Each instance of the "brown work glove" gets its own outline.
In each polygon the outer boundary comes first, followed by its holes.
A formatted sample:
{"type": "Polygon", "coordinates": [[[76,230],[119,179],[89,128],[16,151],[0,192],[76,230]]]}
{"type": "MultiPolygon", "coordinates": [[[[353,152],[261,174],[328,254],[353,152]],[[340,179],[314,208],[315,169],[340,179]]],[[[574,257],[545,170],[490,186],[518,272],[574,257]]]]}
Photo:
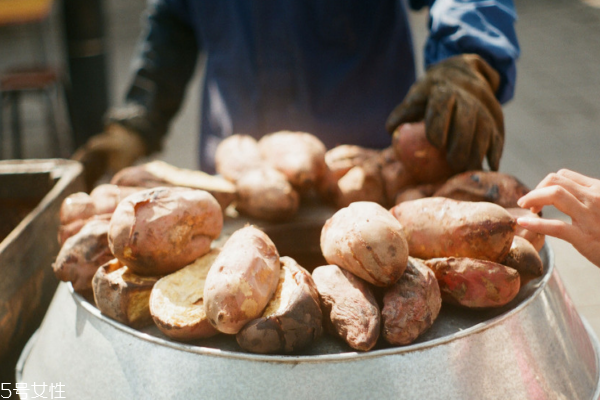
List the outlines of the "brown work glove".
{"type": "Polygon", "coordinates": [[[495,95],[500,82],[499,74],[480,57],[474,54],[464,54],[447,59],[429,68],[425,76],[413,85],[402,103],[393,110],[386,121],[386,128],[391,134],[400,124],[425,120],[427,139],[438,149],[446,148],[447,154],[446,158],[452,168],[456,172],[481,169],[483,160],[486,155],[490,167],[494,172],[498,170],[504,142],[504,125],[502,108],[495,95]]]}
{"type": "Polygon", "coordinates": [[[106,173],[113,174],[122,169],[133,164],[138,159],[146,154],[146,147],[143,140],[139,134],[120,125],[114,123],[109,125],[104,132],[91,137],[86,144],[81,147],[73,154],[72,159],[79,161],[83,164],[84,170],[84,179],[89,190],[91,190],[96,182],[106,173]]]}

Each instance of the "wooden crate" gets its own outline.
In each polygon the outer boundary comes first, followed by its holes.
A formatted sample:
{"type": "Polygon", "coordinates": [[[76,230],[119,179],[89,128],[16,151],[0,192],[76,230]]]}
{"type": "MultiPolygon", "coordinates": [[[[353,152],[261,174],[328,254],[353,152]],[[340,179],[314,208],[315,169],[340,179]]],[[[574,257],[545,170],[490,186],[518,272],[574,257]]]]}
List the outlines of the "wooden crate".
{"type": "Polygon", "coordinates": [[[49,159],[47,160],[10,160],[0,161],[0,382],[10,382],[14,380],[14,368],[23,347],[42,321],[58,284],[51,267],[59,250],[57,235],[60,207],[64,198],[73,193],[85,190],[81,164],[71,160],[49,159]]]}

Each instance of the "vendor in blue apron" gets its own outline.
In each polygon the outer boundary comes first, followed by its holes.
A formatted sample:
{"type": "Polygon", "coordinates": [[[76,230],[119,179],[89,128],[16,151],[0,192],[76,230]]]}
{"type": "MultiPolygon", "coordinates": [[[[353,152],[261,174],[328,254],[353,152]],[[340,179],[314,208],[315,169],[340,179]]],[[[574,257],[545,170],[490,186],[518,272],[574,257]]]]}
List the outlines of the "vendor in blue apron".
{"type": "Polygon", "coordinates": [[[491,170],[498,170],[504,139],[502,104],[513,97],[519,48],[514,27],[516,15],[512,0],[409,0],[411,9],[429,8],[429,35],[425,48],[426,74],[416,83],[413,49],[406,5],[401,0],[218,0],[156,0],[150,2],[147,26],[134,65],[134,75],[123,105],[109,112],[106,131],[91,138],[78,153],[90,169],[103,174],[105,167],[113,172],[132,164],[136,159],[160,150],[171,121],[180,107],[199,55],[207,55],[202,89],[199,161],[202,170],[213,173],[215,148],[223,139],[235,133],[244,133],[258,138],[268,133],[285,130],[310,132],[320,138],[328,148],[341,144],[354,144],[372,148],[384,148],[391,144],[390,134],[399,124],[425,120],[428,140],[438,148],[446,148],[449,164],[456,171],[480,168],[485,157],[491,170]]]}

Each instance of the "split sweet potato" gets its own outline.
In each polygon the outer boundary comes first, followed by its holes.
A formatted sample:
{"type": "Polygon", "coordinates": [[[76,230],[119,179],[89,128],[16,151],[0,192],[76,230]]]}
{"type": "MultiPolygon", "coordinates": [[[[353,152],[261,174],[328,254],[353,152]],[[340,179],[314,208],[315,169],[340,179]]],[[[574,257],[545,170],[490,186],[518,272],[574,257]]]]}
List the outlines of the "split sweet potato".
{"type": "Polygon", "coordinates": [[[219,255],[210,269],[205,282],[204,298],[205,312],[211,324],[222,333],[235,334],[247,323],[261,316],[266,306],[277,288],[280,274],[280,266],[279,255],[275,246],[269,237],[263,232],[252,226],[247,226],[234,232],[224,245],[219,255]]]}
{"type": "Polygon", "coordinates": [[[387,342],[394,345],[405,345],[410,343],[432,326],[440,311],[442,301],[439,286],[435,276],[431,269],[424,265],[421,260],[409,257],[406,270],[400,279],[392,286],[386,289],[383,298],[383,307],[381,311],[383,324],[382,335],[387,342]]]}
{"type": "Polygon", "coordinates": [[[403,202],[392,208],[391,212],[397,219],[403,227],[409,248],[409,254],[414,257],[425,259],[444,257],[468,257],[499,262],[507,255],[513,240],[516,221],[503,207],[487,202],[474,202],[460,201],[439,197],[433,197],[403,202]]]}
{"type": "Polygon", "coordinates": [[[520,287],[520,277],[518,272],[514,269],[501,264],[489,261],[463,257],[459,258],[450,257],[425,260],[424,263],[433,270],[439,285],[443,301],[453,304],[476,309],[481,308],[500,307],[510,302],[518,294],[520,287]]]}
{"type": "Polygon", "coordinates": [[[365,280],[377,286],[389,286],[395,283],[403,273],[406,267],[408,256],[408,248],[401,224],[383,207],[373,202],[355,202],[335,213],[331,218],[327,220],[322,230],[320,240],[321,249],[324,257],[328,263],[337,265],[365,280]]]}
{"type": "Polygon", "coordinates": [[[216,199],[223,210],[236,198],[235,186],[230,182],[223,178],[207,174],[201,171],[190,170],[176,167],[161,161],[153,161],[145,164],[125,168],[115,174],[110,183],[119,186],[129,186],[149,188],[162,187],[184,187],[194,189],[204,190],[210,193],[216,199]]]}
{"type": "Polygon", "coordinates": [[[76,292],[84,294],[90,293],[92,289],[92,279],[98,268],[115,257],[110,250],[108,243],[108,238],[109,220],[92,220],[84,225],[79,232],[67,239],[58,254],[55,262],[52,266],[55,274],[60,281],[70,282],[76,292]]]}
{"type": "Polygon", "coordinates": [[[217,147],[215,154],[215,166],[217,173],[229,181],[235,183],[242,175],[248,171],[259,167],[264,163],[256,140],[251,136],[244,134],[234,134],[222,140],[217,147]]]}
{"type": "Polygon", "coordinates": [[[204,290],[207,274],[220,252],[220,249],[213,249],[182,269],[161,278],[154,286],[151,293],[149,303],[150,313],[157,327],[167,336],[173,339],[185,342],[215,336],[218,332],[209,322],[204,308],[204,290]]]}
{"type": "Polygon", "coordinates": [[[138,276],[116,259],[113,259],[97,269],[92,281],[94,300],[99,310],[104,314],[130,327],[140,328],[153,324],[149,308],[149,300],[152,288],[160,277],[138,276]]]}
{"type": "Polygon", "coordinates": [[[381,317],[379,307],[371,290],[366,282],[349,272],[342,269],[335,265],[326,265],[315,268],[312,274],[313,279],[320,295],[324,326],[329,332],[345,341],[351,348],[362,351],[368,351],[374,347],[380,335],[381,317]]]}
{"type": "Polygon", "coordinates": [[[270,354],[285,354],[295,352],[304,348],[309,345],[322,334],[322,315],[319,296],[316,286],[310,274],[293,259],[289,257],[280,257],[281,269],[278,286],[274,295],[260,318],[248,322],[236,335],[237,341],[241,348],[255,353],[270,354]]]}
{"type": "Polygon", "coordinates": [[[392,145],[396,153],[397,158],[402,162],[412,177],[420,183],[433,183],[445,180],[454,174],[446,159],[446,153],[445,149],[438,149],[429,142],[426,136],[425,125],[424,121],[419,123],[405,124],[400,125],[393,134],[392,145]]]}
{"type": "Polygon", "coordinates": [[[457,200],[470,201],[485,201],[497,204],[505,208],[518,207],[517,200],[524,195],[529,192],[529,188],[512,175],[491,171],[468,171],[454,176],[447,180],[434,194],[436,196],[450,198],[457,200]]]}
{"type": "Polygon", "coordinates": [[[241,213],[248,215],[252,217],[269,221],[279,221],[288,219],[292,217],[297,213],[300,201],[298,194],[282,173],[270,167],[264,166],[264,167],[251,170],[241,175],[236,184],[238,195],[236,209],[241,213]]]}
{"type": "Polygon", "coordinates": [[[260,153],[266,164],[278,170],[284,174],[288,180],[300,193],[304,193],[314,188],[317,189],[317,184],[325,173],[325,158],[326,148],[322,142],[315,136],[309,133],[301,132],[280,131],[263,136],[258,142],[260,153]]]}
{"type": "Polygon", "coordinates": [[[221,209],[214,197],[206,191],[180,188],[159,188],[139,192],[129,196],[120,202],[111,219],[108,238],[110,248],[115,257],[137,274],[155,276],[171,273],[189,264],[210,250],[211,242],[219,236],[223,225],[223,217],[221,209]]]}

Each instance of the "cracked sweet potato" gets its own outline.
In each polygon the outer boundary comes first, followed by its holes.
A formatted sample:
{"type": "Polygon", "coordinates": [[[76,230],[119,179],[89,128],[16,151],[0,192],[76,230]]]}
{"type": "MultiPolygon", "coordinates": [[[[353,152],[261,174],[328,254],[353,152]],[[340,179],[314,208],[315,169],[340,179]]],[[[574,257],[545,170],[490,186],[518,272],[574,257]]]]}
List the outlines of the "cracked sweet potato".
{"type": "Polygon", "coordinates": [[[251,170],[241,175],[236,184],[238,195],[238,199],[236,204],[236,208],[239,212],[255,218],[271,221],[279,221],[288,219],[292,217],[297,213],[300,201],[298,194],[282,173],[270,167],[264,167],[251,170]]]}
{"type": "Polygon", "coordinates": [[[406,270],[400,279],[392,286],[386,289],[383,298],[383,307],[381,311],[383,327],[382,336],[387,342],[393,345],[405,345],[410,343],[432,326],[440,311],[442,301],[439,286],[435,276],[431,269],[424,265],[421,260],[409,257],[406,270]]]}
{"type": "Polygon", "coordinates": [[[110,250],[108,243],[109,220],[94,219],[85,224],[79,232],[67,239],[58,254],[55,262],[52,267],[57,278],[66,282],[71,282],[74,290],[79,293],[89,293],[92,289],[92,279],[98,268],[107,262],[114,258],[110,250]]]}
{"type": "Polygon", "coordinates": [[[403,164],[409,172],[412,177],[420,183],[433,183],[445,180],[454,174],[446,159],[446,153],[445,149],[438,149],[429,142],[426,136],[424,121],[419,123],[403,124],[399,126],[393,134],[392,145],[395,151],[397,157],[403,164]]]}
{"type": "Polygon", "coordinates": [[[281,269],[277,290],[260,318],[248,322],[236,335],[237,341],[241,348],[255,353],[270,354],[283,354],[295,352],[309,345],[322,334],[322,315],[319,296],[316,286],[310,274],[293,259],[289,257],[280,257],[281,269]]]}
{"type": "Polygon", "coordinates": [[[125,168],[115,174],[110,183],[119,186],[130,186],[147,188],[164,187],[182,187],[207,191],[216,199],[223,211],[236,197],[235,185],[223,178],[215,176],[199,171],[180,168],[161,161],[153,161],[145,164],[125,168]]]}
{"type": "Polygon", "coordinates": [[[368,351],[374,347],[380,335],[381,317],[380,311],[374,296],[367,283],[349,272],[342,269],[335,265],[326,265],[315,268],[312,274],[313,279],[320,295],[324,326],[330,333],[343,339],[351,348],[361,351],[368,351]]]}
{"type": "Polygon", "coordinates": [[[439,197],[433,197],[403,202],[392,208],[391,212],[397,219],[403,227],[409,248],[409,254],[414,257],[425,259],[444,257],[468,257],[499,262],[507,255],[513,240],[516,221],[503,207],[487,202],[472,202],[460,201],[439,197]]]}
{"type": "Polygon", "coordinates": [[[159,277],[138,276],[116,259],[113,259],[97,269],[92,281],[94,300],[99,310],[104,314],[130,327],[140,328],[153,324],[149,308],[149,301],[151,290],[159,277]]]}
{"type": "Polygon", "coordinates": [[[500,307],[510,302],[518,294],[520,287],[520,280],[519,273],[514,269],[501,264],[489,261],[463,257],[459,258],[449,257],[451,258],[437,258],[423,261],[427,266],[433,270],[439,285],[443,301],[453,304],[475,309],[480,308],[500,307]]]}
{"type": "Polygon", "coordinates": [[[258,142],[260,153],[266,164],[278,170],[284,174],[288,180],[300,193],[304,193],[316,187],[325,172],[325,158],[326,148],[322,142],[315,136],[309,133],[301,132],[280,131],[263,136],[258,142]]]}
{"type": "Polygon", "coordinates": [[[204,298],[205,312],[211,324],[219,331],[228,334],[236,334],[246,323],[261,316],[266,306],[277,288],[280,272],[280,266],[279,255],[275,246],[269,237],[263,232],[252,226],[247,226],[234,232],[225,244],[209,271],[205,283],[204,298]]]}
{"type": "Polygon", "coordinates": [[[179,270],[163,277],[153,286],[149,302],[150,313],[156,325],[166,336],[179,341],[189,341],[215,336],[219,332],[209,323],[204,307],[204,290],[206,277],[210,268],[220,253],[220,249],[213,249],[190,264],[179,270]]]}
{"type": "Polygon", "coordinates": [[[434,196],[450,198],[457,200],[470,201],[485,201],[497,204],[505,208],[518,207],[517,200],[524,195],[529,192],[529,188],[522,183],[512,175],[491,171],[467,171],[452,177],[445,182],[434,194],[434,196]]]}
{"type": "Polygon", "coordinates": [[[361,278],[377,286],[389,286],[395,283],[403,273],[406,267],[408,256],[408,248],[401,224],[383,207],[373,202],[355,202],[335,213],[331,218],[327,220],[322,230],[320,240],[321,249],[324,257],[328,263],[337,265],[351,272],[361,278]]]}
{"type": "Polygon", "coordinates": [[[153,188],[133,194],[120,202],[111,219],[108,236],[110,248],[115,257],[135,273],[141,275],[164,275],[175,271],[189,264],[210,250],[211,242],[219,236],[223,225],[223,217],[221,209],[215,198],[206,191],[181,188],[153,188]]]}
{"type": "Polygon", "coordinates": [[[217,173],[229,181],[234,183],[245,173],[250,170],[260,167],[264,162],[260,153],[257,141],[251,136],[244,134],[235,134],[226,138],[219,143],[215,152],[215,166],[217,173]]]}

